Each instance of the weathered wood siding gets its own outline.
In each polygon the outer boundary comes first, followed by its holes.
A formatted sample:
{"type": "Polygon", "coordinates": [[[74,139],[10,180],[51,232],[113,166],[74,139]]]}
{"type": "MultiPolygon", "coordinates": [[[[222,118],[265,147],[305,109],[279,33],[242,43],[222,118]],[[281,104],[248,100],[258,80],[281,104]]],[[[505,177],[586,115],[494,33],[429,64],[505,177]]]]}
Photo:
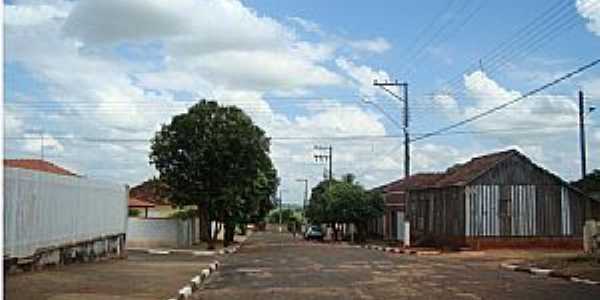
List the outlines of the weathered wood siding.
{"type": "MultiPolygon", "coordinates": [[[[481,186],[499,186],[500,192],[499,204],[500,208],[499,212],[500,224],[499,236],[580,236],[585,219],[586,205],[590,205],[589,199],[571,189],[558,178],[549,174],[520,156],[513,156],[499,164],[472,182],[466,189],[481,186]]],[[[486,236],[479,234],[473,234],[473,236],[486,236]]],[[[484,211],[489,215],[490,211],[484,211]]]]}
{"type": "Polygon", "coordinates": [[[514,156],[500,163],[466,186],[460,186],[409,191],[408,216],[414,238],[418,240],[423,237],[445,238],[468,237],[560,237],[581,236],[587,207],[593,206],[588,198],[570,188],[558,178],[546,172],[519,156],[514,156]]]}
{"type": "Polygon", "coordinates": [[[464,201],[460,200],[464,198],[462,188],[456,187],[445,189],[435,189],[412,191],[409,193],[408,214],[408,218],[411,225],[411,235],[416,238],[423,236],[464,236],[464,201]]]}

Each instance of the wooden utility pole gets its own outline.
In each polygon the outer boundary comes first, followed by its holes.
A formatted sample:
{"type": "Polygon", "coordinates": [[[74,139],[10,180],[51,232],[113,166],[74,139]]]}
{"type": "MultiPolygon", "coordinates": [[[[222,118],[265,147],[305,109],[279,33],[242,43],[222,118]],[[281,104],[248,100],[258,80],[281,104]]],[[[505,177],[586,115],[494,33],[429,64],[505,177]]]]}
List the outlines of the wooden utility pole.
{"type": "Polygon", "coordinates": [[[314,157],[316,162],[320,162],[324,160],[328,161],[329,165],[328,176],[329,183],[330,185],[333,179],[332,164],[332,147],[331,145],[327,146],[323,146],[315,145],[313,149],[321,151],[326,150],[328,151],[328,154],[315,154],[314,157]]]}
{"type": "Polygon", "coordinates": [[[282,190],[280,190],[279,193],[279,231],[281,234],[282,230],[282,190]]]}
{"type": "Polygon", "coordinates": [[[581,175],[583,179],[587,173],[586,166],[586,152],[585,129],[585,123],[584,97],[584,93],[580,89],[579,94],[579,127],[580,143],[581,165],[581,175]]]}
{"type": "Polygon", "coordinates": [[[373,84],[373,85],[381,88],[389,94],[403,103],[403,122],[404,144],[404,168],[405,178],[408,178],[410,175],[410,137],[408,128],[409,126],[409,116],[408,93],[408,83],[395,81],[391,82],[386,81],[384,82],[378,82],[376,79],[373,84]],[[403,96],[398,95],[393,91],[389,87],[403,87],[403,96]]]}

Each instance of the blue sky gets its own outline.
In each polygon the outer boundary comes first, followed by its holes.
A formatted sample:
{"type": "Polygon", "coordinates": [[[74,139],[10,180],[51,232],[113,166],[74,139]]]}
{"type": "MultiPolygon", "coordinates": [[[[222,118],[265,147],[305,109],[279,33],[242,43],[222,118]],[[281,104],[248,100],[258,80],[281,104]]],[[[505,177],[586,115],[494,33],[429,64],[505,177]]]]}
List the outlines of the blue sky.
{"type": "MultiPolygon", "coordinates": [[[[5,1],[5,118],[5,157],[40,157],[40,132],[44,133],[44,157],[84,174],[134,185],[156,173],[148,163],[148,139],[158,127],[198,99],[206,97],[242,107],[273,139],[272,157],[278,167],[289,202],[300,201],[302,188],[294,179],[307,177],[313,184],[323,176],[323,166],[313,163],[313,144],[334,145],[334,175],[355,172],[362,183],[370,187],[401,177],[403,165],[402,139],[389,137],[402,131],[375,107],[360,100],[366,98],[377,103],[392,118],[401,120],[402,105],[371,85],[372,80],[396,79],[410,83],[411,131],[416,136],[471,116],[516,97],[586,63],[600,57],[600,0],[560,1],[252,1],[124,1],[5,1]]],[[[472,133],[444,135],[416,142],[412,151],[414,171],[439,171],[477,155],[510,147],[517,148],[547,168],[570,180],[579,175],[575,93],[582,87],[588,98],[586,105],[600,105],[600,71],[597,67],[490,117],[457,129],[472,133]]],[[[597,111],[588,116],[589,169],[600,167],[596,153],[600,143],[597,121],[600,116],[597,111]]]]}

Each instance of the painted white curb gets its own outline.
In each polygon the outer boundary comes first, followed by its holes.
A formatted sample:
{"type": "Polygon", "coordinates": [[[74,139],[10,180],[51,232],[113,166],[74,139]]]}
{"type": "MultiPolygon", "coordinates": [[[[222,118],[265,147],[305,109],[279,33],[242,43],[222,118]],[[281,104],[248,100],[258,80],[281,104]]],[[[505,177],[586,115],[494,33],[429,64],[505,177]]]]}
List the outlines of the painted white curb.
{"type": "Polygon", "coordinates": [[[517,269],[518,267],[517,265],[502,263],[501,266],[502,268],[507,269],[513,271],[517,269]]]}
{"type": "Polygon", "coordinates": [[[166,255],[170,254],[170,251],[168,250],[151,249],[150,249],[148,249],[147,253],[152,254],[162,255],[166,255]]]}
{"type": "Polygon", "coordinates": [[[570,281],[578,283],[581,283],[593,285],[598,285],[599,283],[599,282],[587,279],[580,278],[576,277],[572,277],[571,276],[570,281]]]}
{"type": "Polygon", "coordinates": [[[202,282],[202,280],[200,276],[195,276],[190,280],[191,286],[193,291],[197,290],[200,286],[202,282]]]}
{"type": "Polygon", "coordinates": [[[204,281],[210,274],[211,273],[209,269],[204,269],[201,271],[201,275],[199,276],[201,276],[204,281]]]}
{"type": "Polygon", "coordinates": [[[548,276],[553,270],[551,269],[545,269],[532,267],[531,269],[530,267],[530,272],[536,275],[548,276]]]}
{"type": "Polygon", "coordinates": [[[212,264],[209,264],[209,269],[211,273],[215,271],[216,271],[217,267],[218,266],[214,263],[210,263],[212,264]]]}
{"type": "Polygon", "coordinates": [[[185,299],[189,298],[192,294],[192,288],[190,286],[186,286],[179,290],[179,296],[180,300],[181,298],[185,299]]]}
{"type": "Polygon", "coordinates": [[[215,251],[192,251],[192,255],[197,256],[211,256],[215,255],[215,251]]]}
{"type": "Polygon", "coordinates": [[[575,283],[581,283],[591,285],[600,285],[600,282],[595,281],[587,279],[576,277],[566,277],[561,275],[557,275],[552,269],[547,269],[532,267],[523,267],[518,265],[502,263],[500,266],[505,269],[513,271],[518,271],[525,272],[536,275],[547,276],[555,277],[565,279],[575,283]]]}

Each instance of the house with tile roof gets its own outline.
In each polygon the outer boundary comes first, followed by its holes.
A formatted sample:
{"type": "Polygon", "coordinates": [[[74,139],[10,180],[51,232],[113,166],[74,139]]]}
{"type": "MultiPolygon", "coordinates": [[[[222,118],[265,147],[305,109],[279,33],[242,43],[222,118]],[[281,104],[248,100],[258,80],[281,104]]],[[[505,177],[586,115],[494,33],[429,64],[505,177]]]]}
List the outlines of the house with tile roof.
{"type": "Polygon", "coordinates": [[[53,163],[45,160],[39,159],[4,159],[4,167],[26,169],[43,172],[50,173],[59,175],[72,176],[80,176],[75,173],[68,170],[53,163]]]}
{"type": "Polygon", "coordinates": [[[410,224],[411,242],[426,245],[445,245],[468,246],[473,248],[502,247],[563,247],[580,248],[583,227],[585,220],[599,217],[600,207],[598,202],[590,198],[561,178],[536,164],[517,150],[509,150],[489,154],[473,158],[465,163],[455,165],[440,173],[420,173],[385,185],[383,189],[386,207],[383,223],[383,237],[389,240],[402,240],[405,220],[410,224]]]}

